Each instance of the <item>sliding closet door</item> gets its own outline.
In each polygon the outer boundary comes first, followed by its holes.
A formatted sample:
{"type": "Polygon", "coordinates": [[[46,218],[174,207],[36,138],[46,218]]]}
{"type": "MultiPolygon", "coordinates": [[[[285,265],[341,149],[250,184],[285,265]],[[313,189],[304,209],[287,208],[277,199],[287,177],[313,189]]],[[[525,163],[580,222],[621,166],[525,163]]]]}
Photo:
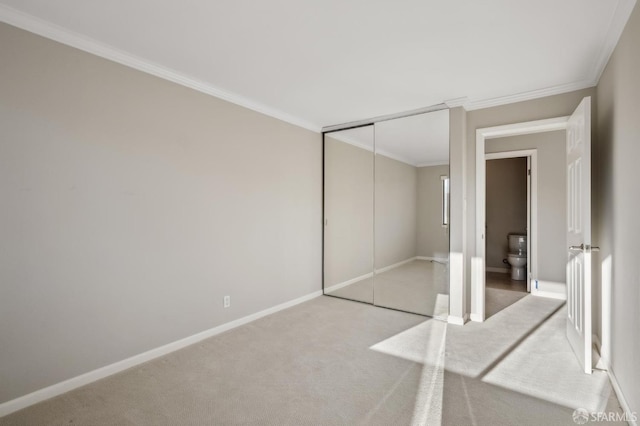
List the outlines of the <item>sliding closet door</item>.
{"type": "Polygon", "coordinates": [[[324,134],[324,279],[323,284],[324,294],[373,304],[374,212],[374,126],[370,125],[363,127],[324,134]]]}
{"type": "Polygon", "coordinates": [[[448,109],[376,123],[374,198],[375,211],[374,238],[375,245],[374,284],[374,305],[431,316],[447,318],[448,310],[448,265],[449,237],[447,221],[449,142],[449,118],[448,109]]]}

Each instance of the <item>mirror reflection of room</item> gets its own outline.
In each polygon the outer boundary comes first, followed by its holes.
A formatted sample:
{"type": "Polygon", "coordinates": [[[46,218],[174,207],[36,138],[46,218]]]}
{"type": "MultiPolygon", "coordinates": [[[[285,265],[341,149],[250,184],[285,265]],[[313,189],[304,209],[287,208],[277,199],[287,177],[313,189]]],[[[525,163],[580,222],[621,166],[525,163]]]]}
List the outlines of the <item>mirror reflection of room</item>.
{"type": "Polygon", "coordinates": [[[449,115],[447,109],[393,120],[376,123],[375,170],[375,253],[374,304],[380,306],[446,319],[448,311],[448,266],[449,238],[446,207],[449,166],[449,115]]]}
{"type": "Polygon", "coordinates": [[[373,303],[374,212],[374,126],[370,125],[363,127],[334,132],[324,135],[324,294],[367,303],[373,303]]]}
{"type": "Polygon", "coordinates": [[[372,125],[327,133],[324,137],[324,294],[443,319],[448,316],[448,268],[449,246],[448,210],[449,140],[449,113],[447,109],[379,122],[372,125]]]}

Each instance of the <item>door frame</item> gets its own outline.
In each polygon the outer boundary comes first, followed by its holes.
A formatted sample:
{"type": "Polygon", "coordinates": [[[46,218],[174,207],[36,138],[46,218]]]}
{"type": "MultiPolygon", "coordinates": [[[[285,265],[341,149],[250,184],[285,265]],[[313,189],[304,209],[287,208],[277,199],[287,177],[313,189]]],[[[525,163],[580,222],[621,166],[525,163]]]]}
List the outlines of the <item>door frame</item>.
{"type": "MultiPolygon", "coordinates": [[[[485,142],[489,139],[547,132],[566,130],[569,116],[554,118],[476,129],[476,155],[475,164],[476,168],[475,237],[475,255],[471,260],[471,308],[470,317],[471,321],[482,322],[485,318],[485,274],[486,264],[485,241],[486,206],[486,165],[485,142]]],[[[531,250],[534,251],[534,262],[538,263],[535,254],[537,246],[531,250]]],[[[537,223],[531,224],[537,228],[537,223]]],[[[531,279],[536,279],[535,274],[531,279]]],[[[537,264],[535,272],[537,275],[537,264]]]]}

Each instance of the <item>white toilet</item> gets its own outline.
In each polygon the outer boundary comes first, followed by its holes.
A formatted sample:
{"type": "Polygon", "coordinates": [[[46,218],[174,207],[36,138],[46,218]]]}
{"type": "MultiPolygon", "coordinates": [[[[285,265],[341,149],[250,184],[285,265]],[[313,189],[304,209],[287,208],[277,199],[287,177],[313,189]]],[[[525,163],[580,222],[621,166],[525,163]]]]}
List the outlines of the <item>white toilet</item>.
{"type": "Polygon", "coordinates": [[[526,269],[527,259],[527,236],[520,234],[509,234],[508,236],[509,252],[507,258],[508,262],[511,266],[511,280],[525,280],[527,273],[526,269]]]}

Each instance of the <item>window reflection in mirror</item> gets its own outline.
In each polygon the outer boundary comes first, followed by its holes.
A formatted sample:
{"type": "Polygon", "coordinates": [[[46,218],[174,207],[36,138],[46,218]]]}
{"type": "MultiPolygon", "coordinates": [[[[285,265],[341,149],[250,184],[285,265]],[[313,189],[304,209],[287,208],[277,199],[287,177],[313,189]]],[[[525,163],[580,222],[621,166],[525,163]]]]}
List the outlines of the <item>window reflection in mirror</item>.
{"type": "Polygon", "coordinates": [[[450,200],[449,191],[449,176],[441,176],[442,186],[442,225],[446,227],[449,225],[449,198],[450,200]]]}

